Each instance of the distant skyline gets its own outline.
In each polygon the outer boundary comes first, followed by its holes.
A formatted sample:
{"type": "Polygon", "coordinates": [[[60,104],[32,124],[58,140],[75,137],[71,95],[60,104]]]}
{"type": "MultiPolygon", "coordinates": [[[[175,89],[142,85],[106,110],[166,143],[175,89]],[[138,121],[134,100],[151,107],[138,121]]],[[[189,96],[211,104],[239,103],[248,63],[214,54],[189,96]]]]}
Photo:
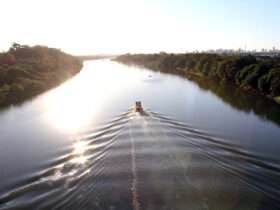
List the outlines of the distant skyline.
{"type": "Polygon", "coordinates": [[[57,48],[72,54],[81,55],[108,53],[116,54],[129,52],[134,53],[141,52],[146,53],[163,51],[172,52],[181,52],[197,50],[222,49],[236,49],[240,48],[249,50],[265,48],[269,50],[273,47],[280,48],[280,15],[279,11],[280,5],[280,0],[209,0],[120,0],[116,1],[102,0],[50,0],[46,1],[30,0],[11,0],[1,2],[0,15],[1,24],[0,45],[0,51],[7,50],[13,42],[31,45],[39,44],[57,48]]]}

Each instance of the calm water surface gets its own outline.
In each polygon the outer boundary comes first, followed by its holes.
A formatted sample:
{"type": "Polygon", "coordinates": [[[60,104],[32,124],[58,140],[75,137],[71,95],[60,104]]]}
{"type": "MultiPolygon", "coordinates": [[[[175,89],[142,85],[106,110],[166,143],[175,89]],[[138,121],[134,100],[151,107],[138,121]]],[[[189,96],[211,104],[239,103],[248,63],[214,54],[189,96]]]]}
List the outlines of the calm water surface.
{"type": "Polygon", "coordinates": [[[149,70],[105,60],[85,62],[82,72],[62,85],[39,96],[21,105],[0,110],[0,209],[112,209],[131,210],[180,209],[184,210],[207,209],[280,209],[280,107],[265,99],[245,94],[227,85],[203,81],[193,82],[176,76],[157,73],[149,70]],[[133,114],[132,107],[136,100],[142,101],[146,115],[133,114]]]}

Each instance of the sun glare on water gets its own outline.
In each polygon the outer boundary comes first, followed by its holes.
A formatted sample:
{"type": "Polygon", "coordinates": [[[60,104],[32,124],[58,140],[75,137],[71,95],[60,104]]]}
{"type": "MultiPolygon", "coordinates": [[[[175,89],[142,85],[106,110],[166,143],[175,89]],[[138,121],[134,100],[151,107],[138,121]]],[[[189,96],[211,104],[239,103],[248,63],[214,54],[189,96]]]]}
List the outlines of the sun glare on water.
{"type": "Polygon", "coordinates": [[[47,117],[51,124],[61,130],[68,132],[77,132],[81,128],[87,124],[91,122],[93,116],[99,112],[100,108],[100,100],[95,99],[102,97],[99,92],[91,88],[92,78],[87,75],[83,75],[83,72],[82,72],[74,78],[48,94],[45,101],[45,106],[47,110],[47,117]]]}
{"type": "Polygon", "coordinates": [[[82,141],[79,141],[75,143],[73,147],[74,147],[73,154],[79,155],[82,154],[86,151],[87,147],[87,143],[82,141]]]}
{"type": "Polygon", "coordinates": [[[75,156],[71,161],[71,163],[81,164],[85,164],[88,158],[88,157],[84,155],[85,151],[87,150],[87,146],[88,146],[86,142],[80,141],[77,142],[73,145],[74,149],[73,148],[73,153],[75,156]]]}
{"type": "MultiPolygon", "coordinates": [[[[71,133],[79,132],[82,128],[86,128],[87,125],[93,125],[104,113],[108,109],[118,100],[119,96],[133,93],[133,88],[139,81],[140,83],[144,74],[137,71],[127,71],[124,66],[119,66],[109,61],[97,61],[91,62],[85,62],[82,71],[70,80],[46,94],[44,100],[44,107],[46,111],[46,116],[47,120],[51,125],[64,132],[71,133]]],[[[131,106],[132,102],[127,104],[127,108],[131,106]]]]}

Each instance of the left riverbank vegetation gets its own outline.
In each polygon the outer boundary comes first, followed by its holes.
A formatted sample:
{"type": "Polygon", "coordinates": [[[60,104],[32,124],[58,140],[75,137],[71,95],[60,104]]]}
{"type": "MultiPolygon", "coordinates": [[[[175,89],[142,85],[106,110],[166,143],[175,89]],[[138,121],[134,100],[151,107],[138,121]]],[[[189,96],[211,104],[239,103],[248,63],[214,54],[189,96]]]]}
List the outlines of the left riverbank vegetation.
{"type": "Polygon", "coordinates": [[[117,57],[116,60],[125,63],[138,65],[162,72],[176,74],[191,78],[196,77],[206,77],[218,80],[223,80],[228,83],[232,83],[244,90],[250,90],[269,97],[280,103],[280,57],[265,57],[250,55],[226,55],[198,53],[177,54],[159,53],[157,54],[127,54],[117,57]]]}
{"type": "Polygon", "coordinates": [[[16,104],[41,93],[51,88],[56,86],[66,80],[78,73],[81,69],[83,65],[82,61],[76,57],[65,53],[58,49],[53,48],[49,48],[45,46],[30,46],[14,43],[7,52],[0,53],[0,104],[1,106],[5,105],[16,104]]]}

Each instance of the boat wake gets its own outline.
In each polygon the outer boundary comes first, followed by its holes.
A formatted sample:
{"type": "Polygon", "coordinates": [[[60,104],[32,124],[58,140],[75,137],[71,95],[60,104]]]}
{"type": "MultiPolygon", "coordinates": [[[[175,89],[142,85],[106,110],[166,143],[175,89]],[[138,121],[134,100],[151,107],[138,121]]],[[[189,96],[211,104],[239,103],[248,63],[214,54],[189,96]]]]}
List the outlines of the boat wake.
{"type": "Polygon", "coordinates": [[[280,193],[278,187],[280,183],[279,177],[280,167],[276,160],[248,151],[231,141],[218,137],[187,124],[175,120],[158,113],[147,111],[145,116],[129,110],[97,129],[84,131],[75,136],[76,141],[70,150],[52,160],[41,170],[35,172],[12,184],[0,196],[0,210],[23,209],[116,209],[152,210],[157,209],[233,209],[237,206],[246,209],[280,209],[279,201],[280,193]]]}

